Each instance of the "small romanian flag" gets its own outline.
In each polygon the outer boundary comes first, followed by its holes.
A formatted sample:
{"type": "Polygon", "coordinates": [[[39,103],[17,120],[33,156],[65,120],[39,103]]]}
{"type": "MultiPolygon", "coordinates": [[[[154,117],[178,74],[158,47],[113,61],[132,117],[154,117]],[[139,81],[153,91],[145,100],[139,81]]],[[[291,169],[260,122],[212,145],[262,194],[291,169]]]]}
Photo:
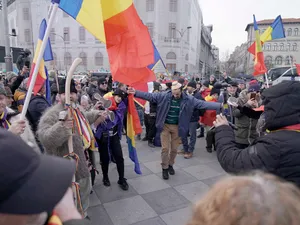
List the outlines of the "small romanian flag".
{"type": "Polygon", "coordinates": [[[53,213],[49,220],[47,225],[63,225],[61,221],[57,215],[55,214],[57,213],[53,213]]]}
{"type": "MultiPolygon", "coordinates": [[[[53,55],[51,47],[50,41],[48,38],[48,41],[47,45],[45,49],[44,55],[39,67],[39,69],[35,83],[33,90],[35,96],[37,94],[44,85],[46,80],[47,80],[47,73],[45,65],[45,61],[49,61],[53,60],[53,55]]],[[[44,19],[43,19],[40,26],[39,34],[39,38],[37,44],[35,53],[30,73],[29,82],[28,80],[27,86],[29,87],[35,67],[40,50],[47,26],[46,20],[44,19]]]]}
{"type": "Polygon", "coordinates": [[[255,15],[253,15],[254,21],[254,28],[256,40],[255,60],[254,67],[254,72],[253,74],[254,76],[263,74],[267,72],[267,69],[264,62],[264,57],[261,44],[260,36],[259,31],[255,17],[255,15]]]}
{"type": "Polygon", "coordinates": [[[140,134],[142,131],[138,114],[135,106],[134,101],[133,95],[129,95],[128,98],[128,102],[127,121],[127,139],[129,155],[130,159],[134,162],[135,166],[134,171],[138,174],[142,174],[139,163],[136,149],[135,136],[136,134],[140,134]]]}

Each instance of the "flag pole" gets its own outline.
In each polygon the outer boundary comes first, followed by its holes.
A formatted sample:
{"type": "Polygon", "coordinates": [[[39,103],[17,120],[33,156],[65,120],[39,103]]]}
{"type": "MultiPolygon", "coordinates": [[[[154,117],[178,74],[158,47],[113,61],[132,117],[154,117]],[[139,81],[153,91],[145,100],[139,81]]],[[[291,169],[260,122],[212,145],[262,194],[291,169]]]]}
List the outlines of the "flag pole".
{"type": "Polygon", "coordinates": [[[269,82],[267,74],[267,72],[265,72],[265,77],[267,88],[269,88],[269,82]]]}
{"type": "Polygon", "coordinates": [[[53,24],[57,10],[58,10],[58,4],[56,3],[54,3],[52,7],[52,10],[50,16],[49,22],[47,27],[45,33],[40,50],[39,51],[36,64],[30,81],[30,85],[28,89],[24,104],[21,115],[21,119],[24,120],[26,115],[27,110],[29,105],[32,94],[32,93],[36,80],[40,65],[44,55],[45,49],[48,43],[48,39],[50,34],[51,28],[53,24]]]}

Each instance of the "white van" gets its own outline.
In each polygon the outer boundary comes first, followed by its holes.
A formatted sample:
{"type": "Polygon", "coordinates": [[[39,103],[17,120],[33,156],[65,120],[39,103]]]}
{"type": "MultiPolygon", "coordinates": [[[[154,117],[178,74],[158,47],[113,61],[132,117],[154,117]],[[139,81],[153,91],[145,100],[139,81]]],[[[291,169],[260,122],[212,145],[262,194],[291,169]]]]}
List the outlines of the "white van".
{"type": "Polygon", "coordinates": [[[300,81],[300,77],[297,72],[296,67],[290,68],[292,67],[280,67],[278,68],[273,68],[268,71],[268,79],[272,81],[272,85],[275,85],[285,80],[293,80],[300,81]]]}

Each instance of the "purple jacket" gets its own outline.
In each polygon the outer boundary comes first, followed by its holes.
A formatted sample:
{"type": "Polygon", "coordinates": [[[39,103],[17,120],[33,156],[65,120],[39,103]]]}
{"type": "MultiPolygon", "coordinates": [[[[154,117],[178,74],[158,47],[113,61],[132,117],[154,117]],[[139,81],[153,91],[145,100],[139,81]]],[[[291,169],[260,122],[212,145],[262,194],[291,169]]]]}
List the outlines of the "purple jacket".
{"type": "Polygon", "coordinates": [[[114,121],[110,121],[109,119],[106,119],[106,123],[103,123],[99,124],[96,130],[95,136],[97,139],[101,139],[103,133],[106,132],[107,132],[113,128],[113,127],[118,126],[118,134],[121,140],[122,134],[123,124],[124,114],[126,110],[126,106],[123,100],[118,106],[118,109],[112,112],[116,113],[115,114],[115,118],[114,121]]]}

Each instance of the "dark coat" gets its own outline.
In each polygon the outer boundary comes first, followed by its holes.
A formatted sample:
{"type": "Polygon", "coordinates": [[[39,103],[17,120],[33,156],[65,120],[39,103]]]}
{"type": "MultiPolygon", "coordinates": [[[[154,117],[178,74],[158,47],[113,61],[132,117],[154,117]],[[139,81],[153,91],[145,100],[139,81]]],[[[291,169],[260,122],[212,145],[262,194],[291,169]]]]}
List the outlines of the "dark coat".
{"type": "MultiPolygon", "coordinates": [[[[199,117],[204,115],[205,111],[206,110],[200,109],[201,110],[197,109],[194,109],[190,122],[198,122],[200,118],[199,117]]],[[[204,99],[201,95],[199,91],[195,91],[193,95],[193,97],[199,100],[205,101],[204,100],[204,99]]]]}
{"type": "MultiPolygon", "coordinates": [[[[189,125],[194,109],[203,109],[220,110],[221,104],[219,103],[206,102],[195,98],[193,96],[189,96],[184,93],[182,95],[182,99],[180,107],[179,122],[178,126],[179,132],[179,137],[185,137],[189,130],[189,125]]],[[[159,132],[162,130],[171,104],[172,97],[172,93],[171,91],[155,93],[151,93],[136,91],[135,97],[143,99],[157,104],[156,126],[159,132]]]]}
{"type": "Polygon", "coordinates": [[[38,95],[32,97],[29,104],[26,116],[32,127],[33,132],[36,133],[40,119],[45,111],[46,111],[46,109],[50,107],[50,105],[47,100],[42,96],[38,96],[38,95]]]}
{"type": "Polygon", "coordinates": [[[289,181],[293,182],[300,187],[300,151],[299,146],[300,132],[292,130],[279,130],[282,128],[300,123],[300,82],[289,81],[283,82],[263,92],[263,103],[265,106],[265,127],[271,132],[258,138],[248,148],[242,149],[238,149],[235,144],[235,139],[233,130],[228,126],[221,126],[216,128],[216,147],[218,159],[225,172],[234,173],[248,172],[252,170],[262,170],[271,173],[289,181]]]}

